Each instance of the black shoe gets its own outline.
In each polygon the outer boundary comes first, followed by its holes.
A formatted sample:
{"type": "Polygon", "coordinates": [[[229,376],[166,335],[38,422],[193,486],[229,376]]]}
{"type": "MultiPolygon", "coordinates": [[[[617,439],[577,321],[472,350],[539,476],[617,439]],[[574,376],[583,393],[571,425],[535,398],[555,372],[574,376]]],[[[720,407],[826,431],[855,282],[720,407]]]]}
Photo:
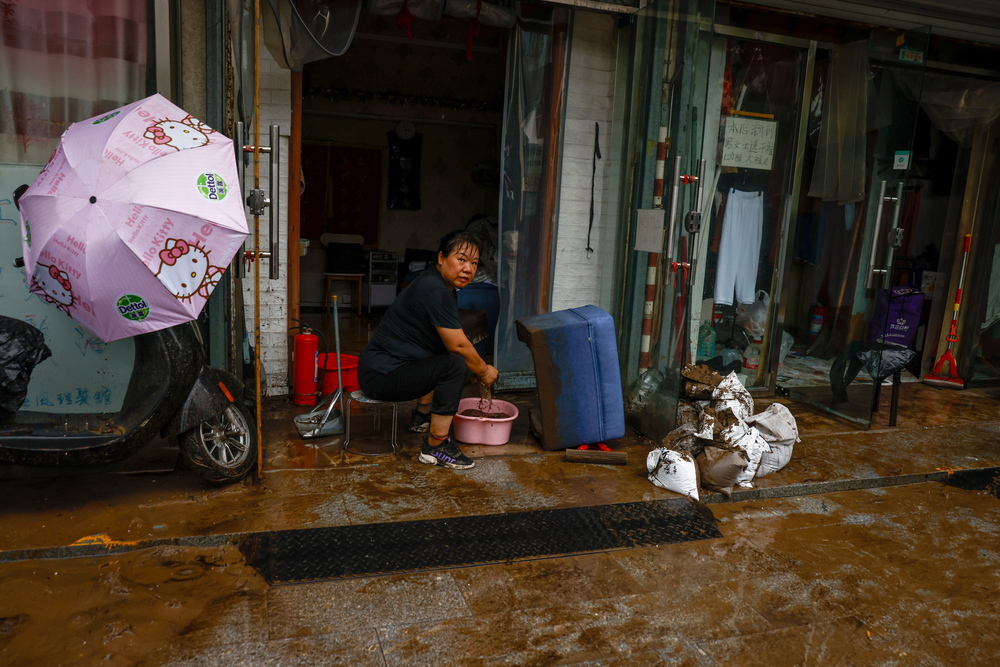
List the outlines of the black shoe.
{"type": "Polygon", "coordinates": [[[415,433],[425,433],[429,432],[431,417],[430,413],[424,414],[418,410],[414,409],[411,415],[410,424],[408,428],[409,431],[415,433]]]}
{"type": "Polygon", "coordinates": [[[430,435],[423,445],[418,460],[423,463],[433,465],[438,465],[453,469],[468,469],[474,467],[474,461],[463,454],[454,442],[449,438],[437,446],[430,446],[428,442],[430,435]]]}

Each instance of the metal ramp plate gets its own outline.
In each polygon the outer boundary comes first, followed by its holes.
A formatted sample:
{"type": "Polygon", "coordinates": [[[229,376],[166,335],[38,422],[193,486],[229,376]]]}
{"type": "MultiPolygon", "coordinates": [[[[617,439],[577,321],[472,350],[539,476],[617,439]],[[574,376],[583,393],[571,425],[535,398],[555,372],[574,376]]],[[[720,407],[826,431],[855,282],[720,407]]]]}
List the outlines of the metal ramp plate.
{"type": "Polygon", "coordinates": [[[722,537],[715,520],[708,507],[680,499],[427,520],[267,532],[250,534],[239,542],[240,551],[270,584],[289,583],[470,566],[482,564],[661,545],[722,537]]]}

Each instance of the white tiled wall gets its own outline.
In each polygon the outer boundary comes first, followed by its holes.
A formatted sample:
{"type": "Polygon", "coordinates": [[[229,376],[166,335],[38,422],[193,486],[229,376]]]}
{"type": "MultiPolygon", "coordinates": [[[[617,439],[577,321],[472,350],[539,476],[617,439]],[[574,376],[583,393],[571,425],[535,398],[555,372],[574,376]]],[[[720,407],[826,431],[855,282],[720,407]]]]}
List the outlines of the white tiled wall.
{"type": "MultiPolygon", "coordinates": [[[[268,145],[270,124],[280,125],[280,169],[278,183],[279,201],[278,214],[280,245],[277,259],[280,267],[278,280],[268,280],[268,259],[261,263],[261,358],[267,382],[264,392],[268,395],[288,394],[287,307],[287,165],[288,140],[291,128],[290,83],[290,71],[280,68],[266,49],[261,49],[260,134],[260,145],[268,145]]],[[[247,331],[252,343],[254,335],[255,282],[252,267],[243,281],[247,331]]],[[[260,217],[261,249],[268,250],[268,218],[266,213],[260,217]]],[[[260,166],[260,186],[266,193],[268,186],[268,164],[266,155],[262,155],[260,166]]],[[[252,187],[252,162],[247,171],[247,188],[252,187]]],[[[253,217],[248,215],[248,224],[253,232],[253,217]]],[[[251,236],[246,247],[253,247],[251,236]]],[[[250,135],[248,144],[254,140],[250,135]]]]}
{"type": "Polygon", "coordinates": [[[606,213],[605,204],[608,198],[606,173],[610,144],[617,43],[615,16],[579,11],[575,16],[573,29],[566,101],[566,117],[562,151],[562,167],[557,225],[552,311],[592,304],[609,309],[611,304],[602,302],[603,267],[614,267],[611,245],[616,221],[606,213]],[[590,245],[595,250],[588,258],[586,250],[590,210],[595,132],[595,122],[600,124],[599,139],[603,158],[597,161],[594,192],[594,221],[590,245]]]}

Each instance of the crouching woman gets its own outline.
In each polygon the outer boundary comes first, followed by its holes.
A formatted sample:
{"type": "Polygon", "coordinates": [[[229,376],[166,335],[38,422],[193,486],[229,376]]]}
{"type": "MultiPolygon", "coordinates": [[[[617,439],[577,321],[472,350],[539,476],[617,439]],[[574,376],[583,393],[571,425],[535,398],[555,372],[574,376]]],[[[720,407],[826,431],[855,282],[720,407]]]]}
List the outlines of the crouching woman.
{"type": "Polygon", "coordinates": [[[473,468],[474,462],[462,453],[449,436],[452,421],[457,410],[468,372],[474,373],[483,384],[490,388],[497,379],[498,371],[482,359],[462,329],[458,311],[456,291],[468,285],[476,274],[480,255],[478,238],[464,231],[453,231],[440,240],[436,266],[430,267],[400,293],[388,309],[359,360],[359,385],[366,395],[374,399],[395,402],[417,399],[417,406],[411,417],[410,431],[428,433],[419,456],[420,462],[456,469],[473,468]]]}

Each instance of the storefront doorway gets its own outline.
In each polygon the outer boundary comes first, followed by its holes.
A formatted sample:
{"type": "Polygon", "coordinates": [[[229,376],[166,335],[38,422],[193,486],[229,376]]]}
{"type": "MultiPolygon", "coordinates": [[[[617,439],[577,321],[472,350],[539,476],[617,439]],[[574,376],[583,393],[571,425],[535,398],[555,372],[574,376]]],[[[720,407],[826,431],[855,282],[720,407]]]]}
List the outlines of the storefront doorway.
{"type": "MultiPolygon", "coordinates": [[[[963,237],[975,229],[966,281],[966,300],[959,323],[962,342],[954,346],[960,374],[976,380],[1000,378],[995,330],[1000,325],[995,288],[998,198],[989,187],[997,177],[995,111],[989,72],[955,65],[964,47],[931,42],[931,27],[902,30],[801,18],[707,2],[691,2],[675,13],[653,6],[640,13],[640,21],[658,22],[666,43],[637,44],[652,62],[662,54],[683,54],[684,67],[663,90],[687,86],[662,106],[670,109],[664,183],[664,243],[653,311],[649,372],[625,370],[634,405],[644,416],[637,428],[655,438],[669,430],[681,385],[680,370],[689,361],[709,362],[715,370],[735,370],[754,393],[785,395],[861,426],[872,426],[878,383],[887,383],[898,370],[902,382],[922,380],[943,352],[962,260],[963,237]],[[699,214],[701,226],[690,224],[693,212],[699,214]]],[[[632,273],[633,308],[640,290],[638,267],[632,273]]],[[[636,209],[644,208],[641,186],[636,188],[636,209]]]]}
{"type": "MultiPolygon", "coordinates": [[[[807,142],[804,168],[810,184],[797,202],[797,217],[791,243],[781,317],[786,356],[771,360],[774,387],[788,390],[791,397],[868,427],[871,423],[879,381],[898,372],[911,382],[919,376],[920,355],[915,349],[918,334],[926,332],[930,309],[920,285],[926,267],[938,268],[935,256],[941,246],[944,216],[919,211],[921,198],[929,196],[934,185],[921,177],[939,167],[929,153],[914,154],[918,139],[924,148],[929,125],[922,123],[919,104],[929,33],[926,29],[908,32],[873,32],[869,38],[822,50],[811,96],[821,106],[814,141],[807,142]]],[[[956,157],[942,150],[941,161],[956,157]]]]}

